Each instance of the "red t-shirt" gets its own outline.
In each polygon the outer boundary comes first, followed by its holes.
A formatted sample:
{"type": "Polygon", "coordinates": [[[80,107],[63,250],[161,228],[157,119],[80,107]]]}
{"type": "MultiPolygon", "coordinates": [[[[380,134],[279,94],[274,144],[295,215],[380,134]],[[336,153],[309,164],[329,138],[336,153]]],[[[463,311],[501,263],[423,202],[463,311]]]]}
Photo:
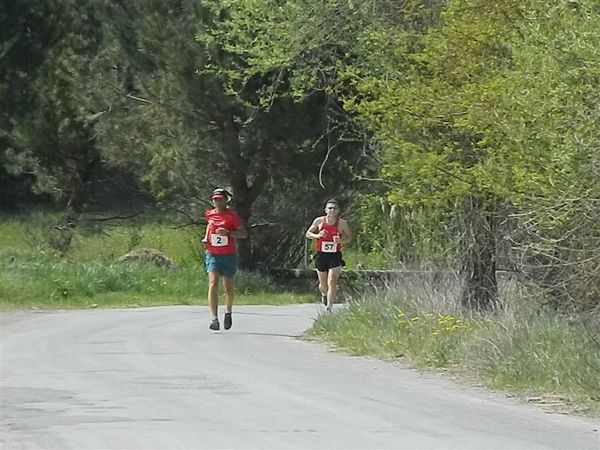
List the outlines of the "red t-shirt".
{"type": "Polygon", "coordinates": [[[324,216],[319,227],[319,231],[324,230],[326,235],[322,238],[317,239],[316,244],[316,251],[324,253],[333,253],[341,251],[341,244],[333,242],[333,237],[340,234],[338,226],[339,224],[339,216],[336,220],[334,224],[330,225],[327,222],[326,216],[324,216]]]}
{"type": "Polygon", "coordinates": [[[222,236],[217,234],[216,231],[219,228],[224,228],[230,231],[235,231],[240,229],[242,224],[239,216],[235,210],[231,209],[227,209],[221,212],[216,209],[206,211],[205,216],[208,223],[208,229],[206,247],[207,252],[214,255],[231,255],[236,253],[235,238],[231,236],[222,236]]]}

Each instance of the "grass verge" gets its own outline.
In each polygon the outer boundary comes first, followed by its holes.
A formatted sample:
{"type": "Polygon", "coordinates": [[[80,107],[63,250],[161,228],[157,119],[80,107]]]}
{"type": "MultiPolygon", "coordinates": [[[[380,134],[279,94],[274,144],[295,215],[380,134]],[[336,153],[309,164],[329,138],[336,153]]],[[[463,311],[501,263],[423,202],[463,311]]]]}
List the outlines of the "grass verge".
{"type": "MultiPolygon", "coordinates": [[[[199,240],[200,230],[182,229],[166,224],[153,223],[122,225],[82,230],[74,235],[71,248],[66,254],[60,255],[47,246],[48,230],[52,228],[53,217],[48,215],[35,215],[0,221],[0,310],[29,309],[69,309],[90,308],[206,304],[207,276],[201,262],[202,252],[199,240]],[[150,247],[163,252],[177,263],[178,269],[166,270],[147,264],[121,263],[118,258],[135,247],[150,247]]],[[[236,304],[255,304],[274,305],[312,302],[313,295],[293,293],[256,274],[241,271],[236,275],[235,284],[236,304]]]]}
{"type": "MultiPolygon", "coordinates": [[[[62,261],[27,261],[14,260],[0,262],[0,310],[27,309],[72,309],[106,307],[116,308],[145,306],[206,304],[207,278],[201,265],[189,266],[182,266],[174,270],[166,270],[147,265],[96,262],[92,263],[78,263],[62,261]]],[[[235,280],[236,304],[268,304],[273,305],[311,302],[312,296],[283,291],[265,280],[253,274],[240,272],[235,280]]]]}
{"type": "Polygon", "coordinates": [[[446,372],[461,379],[522,396],[529,401],[553,406],[561,410],[596,416],[600,415],[600,318],[598,314],[558,314],[537,306],[530,292],[524,292],[508,282],[502,295],[505,307],[501,310],[487,315],[472,314],[462,310],[457,303],[459,284],[431,280],[416,282],[405,281],[402,285],[389,290],[379,290],[349,301],[348,308],[338,314],[322,315],[307,335],[325,340],[341,349],[355,355],[365,355],[402,360],[422,369],[446,372]]]}

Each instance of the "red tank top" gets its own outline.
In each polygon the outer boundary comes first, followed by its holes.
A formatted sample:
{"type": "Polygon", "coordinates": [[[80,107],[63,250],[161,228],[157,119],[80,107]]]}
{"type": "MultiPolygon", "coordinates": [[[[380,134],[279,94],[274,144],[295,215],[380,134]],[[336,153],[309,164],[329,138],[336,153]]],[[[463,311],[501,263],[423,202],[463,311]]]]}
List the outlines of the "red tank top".
{"type": "Polygon", "coordinates": [[[341,251],[341,244],[333,242],[333,236],[339,235],[339,230],[338,226],[339,222],[339,216],[334,224],[330,225],[327,222],[326,216],[324,216],[319,227],[319,231],[324,230],[326,235],[322,238],[317,239],[316,244],[316,251],[323,253],[333,253],[341,251]]]}
{"type": "Polygon", "coordinates": [[[236,249],[235,238],[231,236],[221,236],[215,233],[217,229],[223,227],[230,231],[234,231],[239,229],[241,225],[241,221],[236,211],[229,209],[220,212],[215,208],[204,213],[207,220],[208,231],[207,236],[206,251],[213,255],[232,255],[236,253],[236,249]]]}

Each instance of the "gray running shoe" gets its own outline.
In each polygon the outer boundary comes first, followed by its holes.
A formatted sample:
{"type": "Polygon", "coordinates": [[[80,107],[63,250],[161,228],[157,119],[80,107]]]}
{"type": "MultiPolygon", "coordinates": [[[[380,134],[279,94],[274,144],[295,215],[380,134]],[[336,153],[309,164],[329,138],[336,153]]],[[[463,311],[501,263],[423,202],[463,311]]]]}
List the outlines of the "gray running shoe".
{"type": "Polygon", "coordinates": [[[224,320],[224,326],[225,330],[229,330],[231,328],[232,324],[232,314],[230,311],[229,313],[225,313],[224,320]]]}

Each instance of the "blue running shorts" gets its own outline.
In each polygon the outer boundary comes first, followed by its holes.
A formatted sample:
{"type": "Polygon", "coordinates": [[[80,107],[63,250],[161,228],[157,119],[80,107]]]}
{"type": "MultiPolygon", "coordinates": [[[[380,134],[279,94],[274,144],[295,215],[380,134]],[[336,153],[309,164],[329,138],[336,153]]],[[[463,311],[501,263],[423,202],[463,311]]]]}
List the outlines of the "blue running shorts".
{"type": "Polygon", "coordinates": [[[237,268],[237,259],[236,255],[213,255],[207,252],[205,255],[205,264],[207,273],[214,272],[221,276],[233,278],[236,272],[237,268]]]}

